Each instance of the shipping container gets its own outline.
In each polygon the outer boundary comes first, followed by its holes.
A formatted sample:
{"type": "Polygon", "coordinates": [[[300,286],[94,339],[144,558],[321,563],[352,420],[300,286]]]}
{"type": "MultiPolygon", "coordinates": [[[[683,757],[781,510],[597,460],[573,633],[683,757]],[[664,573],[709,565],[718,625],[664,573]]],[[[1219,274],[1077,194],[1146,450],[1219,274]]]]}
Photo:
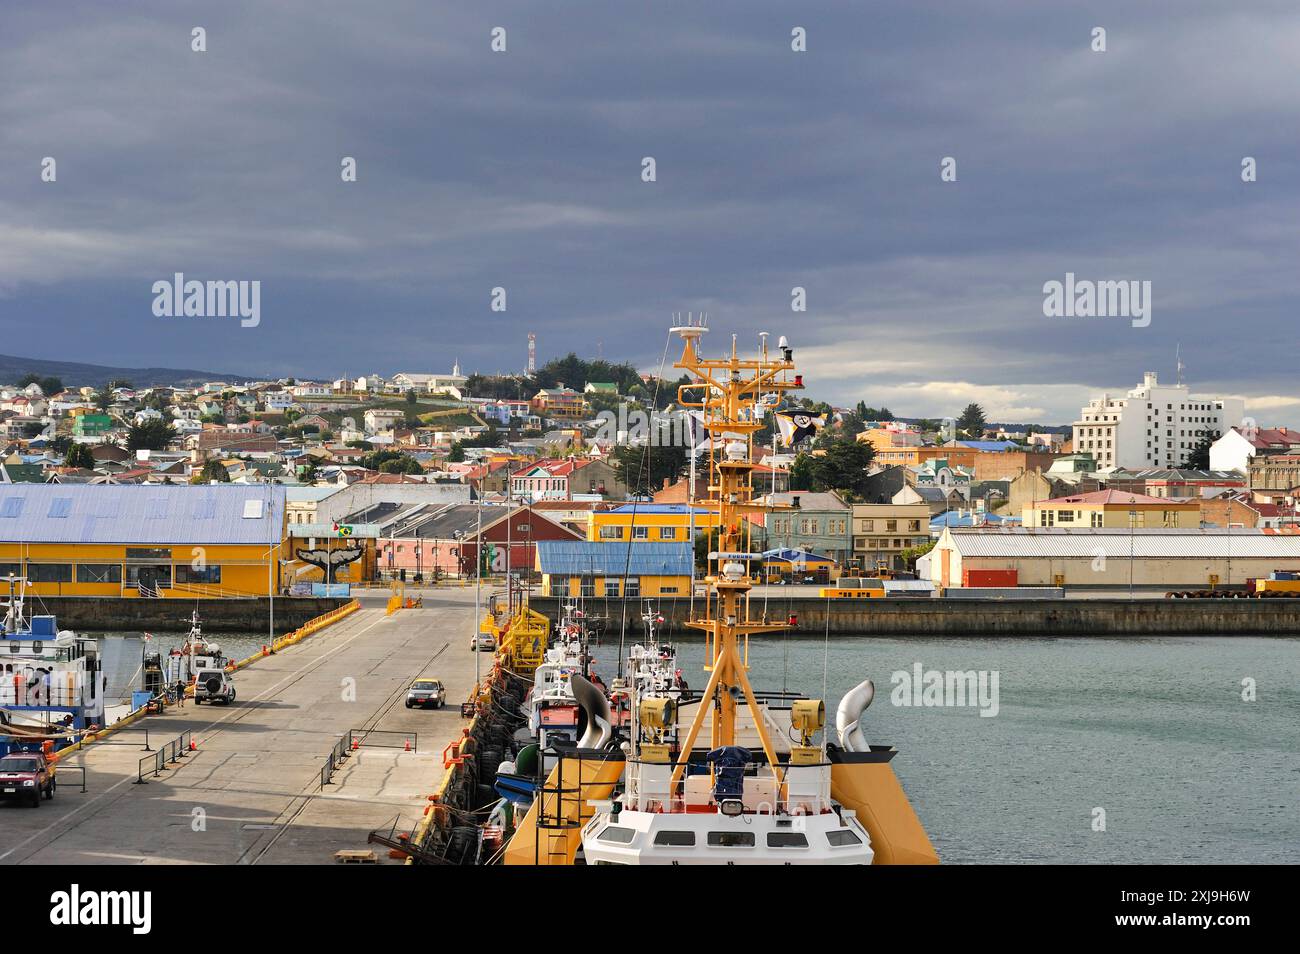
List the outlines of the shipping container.
{"type": "Polygon", "coordinates": [[[962,569],[962,587],[1015,587],[1018,583],[1018,571],[1014,569],[962,569]]]}

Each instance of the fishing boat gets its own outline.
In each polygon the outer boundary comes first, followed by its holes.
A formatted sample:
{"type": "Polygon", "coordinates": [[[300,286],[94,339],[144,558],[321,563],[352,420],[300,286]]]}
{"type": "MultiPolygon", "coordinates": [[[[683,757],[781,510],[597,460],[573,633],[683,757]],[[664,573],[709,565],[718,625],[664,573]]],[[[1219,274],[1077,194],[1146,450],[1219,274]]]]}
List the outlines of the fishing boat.
{"type": "Polygon", "coordinates": [[[49,743],[56,750],[74,742],[83,731],[104,724],[106,683],[97,639],[80,637],[68,630],[59,630],[54,615],[28,615],[26,608],[26,578],[10,576],[0,581],[8,583],[8,599],[0,608],[5,611],[0,639],[0,755],[15,749],[28,749],[49,743]]]}
{"type": "Polygon", "coordinates": [[[748,676],[750,640],[788,631],[794,619],[772,619],[748,598],[763,559],[750,542],[751,515],[780,507],[756,503],[753,491],[753,437],[764,426],[763,413],[780,406],[787,393],[802,387],[802,377],[794,373],[793,352],[782,337],[776,354],[770,354],[764,334],[759,358],[741,359],[733,336],[730,355],[716,360],[701,357],[698,344],[707,327],[690,321],[673,329],[685,342],[678,366],[692,381],[678,389],[677,404],[697,412],[709,436],[709,500],[699,504],[718,513],[718,549],[708,554],[705,597],[696,601],[688,626],[703,635],[706,683],[695,698],[666,691],[657,653],[642,652],[629,682],[617,688],[629,692],[630,722],[620,725],[603,694],[577,673],[570,678],[571,692],[582,708],[586,727],[575,748],[562,751],[503,852],[505,864],[833,864],[937,863],[938,857],[890,766],[896,749],[866,742],[860,721],[875,692],[866,679],[839,702],[834,730],[827,730],[825,702],[796,693],[755,691],[748,676]]]}
{"type": "Polygon", "coordinates": [[[554,766],[558,750],[574,746],[585,730],[584,714],[573,689],[573,677],[596,678],[592,669],[583,612],[576,604],[566,604],[552,639],[533,675],[533,684],[523,700],[523,711],[528,722],[515,734],[513,758],[500,763],[496,771],[495,788],[503,797],[520,804],[531,803],[535,792],[539,765],[544,774],[554,766]]]}
{"type": "Polygon", "coordinates": [[[167,686],[173,686],[179,683],[189,684],[200,670],[225,669],[229,662],[219,645],[203,636],[201,619],[196,608],[189,619],[190,628],[181,646],[171,650],[166,658],[165,674],[167,686]]]}

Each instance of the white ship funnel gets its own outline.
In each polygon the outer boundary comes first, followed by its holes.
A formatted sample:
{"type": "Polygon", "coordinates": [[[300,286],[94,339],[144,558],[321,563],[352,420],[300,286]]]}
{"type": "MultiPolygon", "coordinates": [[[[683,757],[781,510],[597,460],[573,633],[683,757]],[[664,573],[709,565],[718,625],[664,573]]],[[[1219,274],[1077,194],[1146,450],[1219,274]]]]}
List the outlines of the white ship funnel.
{"type": "Polygon", "coordinates": [[[611,715],[608,702],[603,693],[584,677],[575,672],[569,681],[575,698],[584,711],[587,719],[586,731],[577,744],[580,749],[603,749],[613,738],[611,715]]]}
{"type": "Polygon", "coordinates": [[[836,712],[836,727],[842,749],[851,752],[868,752],[870,748],[861,730],[860,718],[874,698],[874,683],[868,679],[859,684],[842,697],[836,712]]]}

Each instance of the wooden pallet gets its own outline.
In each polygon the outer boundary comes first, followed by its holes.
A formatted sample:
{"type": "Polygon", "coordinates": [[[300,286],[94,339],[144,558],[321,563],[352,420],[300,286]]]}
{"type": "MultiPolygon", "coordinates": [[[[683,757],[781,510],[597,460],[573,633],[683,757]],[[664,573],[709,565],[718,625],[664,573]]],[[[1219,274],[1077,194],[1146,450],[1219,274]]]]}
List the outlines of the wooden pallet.
{"type": "Polygon", "coordinates": [[[342,850],[335,852],[334,857],[337,863],[348,864],[377,864],[378,860],[376,854],[370,850],[342,850]]]}

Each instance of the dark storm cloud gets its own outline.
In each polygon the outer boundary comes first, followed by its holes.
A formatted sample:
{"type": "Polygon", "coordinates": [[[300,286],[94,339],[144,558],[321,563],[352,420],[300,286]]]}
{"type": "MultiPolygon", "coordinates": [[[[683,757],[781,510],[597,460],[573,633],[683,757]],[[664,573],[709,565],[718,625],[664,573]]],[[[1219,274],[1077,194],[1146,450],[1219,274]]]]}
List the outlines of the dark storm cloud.
{"type": "Polygon", "coordinates": [[[1149,367],[1172,373],[1176,342],[1197,387],[1262,399],[1251,407],[1285,421],[1294,395],[1289,323],[1297,291],[1296,145],[1300,17],[1289,3],[1068,4],[1020,3],[278,3],[53,4],[0,11],[0,320],[11,352],[85,360],[316,375],[409,369],[513,370],[524,363],[527,332],[536,331],[543,358],[573,349],[658,367],[670,311],[708,309],[717,347],[765,329],[792,337],[817,395],[936,416],[978,399],[997,417],[1070,420],[1091,389],[1132,387],[1149,367]],[[1081,277],[1150,280],[1154,288],[1153,324],[1042,317],[1042,284],[1072,271],[1081,277]],[[262,280],[262,324],[153,317],[150,284],[179,270],[194,278],[262,280]],[[41,157],[58,159],[58,183],[39,182],[41,157]],[[359,182],[340,182],[341,157],[357,157],[359,182]],[[1260,182],[1241,183],[1240,160],[1258,158],[1260,182]],[[809,312],[790,313],[790,289],[807,288],[809,312]],[[939,182],[941,157],[957,158],[958,182],[939,182]],[[207,28],[208,53],[190,52],[191,27],[207,28]],[[790,52],[790,29],[807,28],[809,52],[790,52]],[[508,53],[488,50],[493,26],[508,30],[508,53]],[[509,311],[489,311],[492,287],[508,289],[509,311]],[[641,157],[656,157],[658,182],[640,181],[641,157]],[[1092,27],[1107,28],[1107,53],[1089,50],[1092,27]]]}

